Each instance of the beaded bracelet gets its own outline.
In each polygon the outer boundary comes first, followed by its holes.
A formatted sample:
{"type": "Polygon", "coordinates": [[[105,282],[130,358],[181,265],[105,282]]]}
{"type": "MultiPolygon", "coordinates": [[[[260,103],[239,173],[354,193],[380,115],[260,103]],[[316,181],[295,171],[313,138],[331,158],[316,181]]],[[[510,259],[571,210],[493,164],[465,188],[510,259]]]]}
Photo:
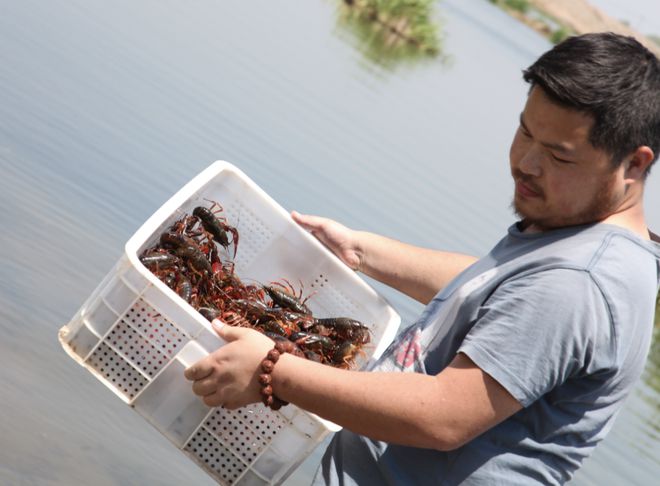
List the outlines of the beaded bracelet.
{"type": "Polygon", "coordinates": [[[285,346],[280,342],[276,342],[273,349],[269,350],[265,358],[261,363],[261,369],[263,373],[259,375],[258,380],[261,386],[260,392],[262,396],[262,402],[273,410],[278,410],[289,403],[280,399],[273,394],[272,385],[272,379],[271,374],[274,368],[275,364],[278,360],[281,354],[286,352],[285,346]]]}

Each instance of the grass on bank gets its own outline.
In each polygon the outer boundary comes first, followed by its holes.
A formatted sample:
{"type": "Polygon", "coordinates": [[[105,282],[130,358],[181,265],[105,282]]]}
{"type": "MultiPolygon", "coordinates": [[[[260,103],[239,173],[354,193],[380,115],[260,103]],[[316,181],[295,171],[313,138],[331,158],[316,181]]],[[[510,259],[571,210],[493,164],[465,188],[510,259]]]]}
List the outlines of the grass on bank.
{"type": "Polygon", "coordinates": [[[433,11],[435,4],[434,0],[340,0],[340,25],[350,32],[367,58],[386,68],[391,68],[404,62],[415,62],[432,59],[441,55],[441,27],[433,11]]]}
{"type": "Polygon", "coordinates": [[[553,43],[557,44],[575,33],[572,29],[555,18],[540,10],[529,0],[488,0],[541,34],[553,43]]]}

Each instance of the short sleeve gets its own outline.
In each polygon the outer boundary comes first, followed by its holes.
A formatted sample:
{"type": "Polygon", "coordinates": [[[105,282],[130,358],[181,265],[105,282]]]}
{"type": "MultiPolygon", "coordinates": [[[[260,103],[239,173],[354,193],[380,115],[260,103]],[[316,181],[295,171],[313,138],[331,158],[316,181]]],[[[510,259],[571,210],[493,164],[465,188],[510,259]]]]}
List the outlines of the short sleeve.
{"type": "Polygon", "coordinates": [[[611,319],[604,297],[588,272],[574,269],[559,268],[541,271],[503,282],[480,308],[475,324],[468,333],[459,350],[470,358],[477,366],[496,380],[517,400],[526,407],[571,377],[605,365],[612,359],[614,345],[611,341],[611,319]]]}

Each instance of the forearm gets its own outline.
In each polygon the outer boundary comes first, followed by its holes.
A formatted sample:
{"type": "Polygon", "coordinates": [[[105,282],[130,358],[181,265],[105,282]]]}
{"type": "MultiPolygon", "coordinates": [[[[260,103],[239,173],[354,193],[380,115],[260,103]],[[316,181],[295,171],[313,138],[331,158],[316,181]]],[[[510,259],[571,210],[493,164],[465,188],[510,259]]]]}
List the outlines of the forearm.
{"type": "Polygon", "coordinates": [[[367,232],[355,232],[360,256],[360,262],[359,271],[425,304],[429,302],[437,292],[443,288],[456,276],[475,261],[475,257],[458,253],[447,252],[422,248],[404,243],[382,236],[367,232]]]}
{"type": "Polygon", "coordinates": [[[404,373],[364,372],[340,370],[283,354],[273,372],[273,389],[279,397],[361,435],[386,442],[416,447],[449,450],[456,448],[490,427],[520,407],[505,391],[502,398],[500,387],[463,355],[459,355],[441,374],[434,376],[417,373],[404,373]]]}
{"type": "Polygon", "coordinates": [[[436,448],[439,442],[425,422],[424,411],[433,406],[429,398],[436,394],[434,378],[420,374],[408,374],[403,381],[403,373],[369,373],[341,370],[286,355],[281,357],[273,374],[273,388],[281,398],[359,434],[378,440],[419,447],[436,448]]]}

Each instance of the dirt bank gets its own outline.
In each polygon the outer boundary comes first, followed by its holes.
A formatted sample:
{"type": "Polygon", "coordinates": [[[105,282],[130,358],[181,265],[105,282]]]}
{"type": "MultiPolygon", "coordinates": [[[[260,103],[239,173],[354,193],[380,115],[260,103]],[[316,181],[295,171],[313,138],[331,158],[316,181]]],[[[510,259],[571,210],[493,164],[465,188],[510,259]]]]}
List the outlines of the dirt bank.
{"type": "MultiPolygon", "coordinates": [[[[609,31],[634,37],[652,51],[656,56],[660,57],[660,46],[640,33],[631,28],[623,22],[611,17],[598,8],[592,5],[586,0],[528,0],[530,4],[537,10],[555,21],[561,26],[566,28],[576,34],[609,31]]],[[[547,24],[530,13],[524,13],[508,10],[515,16],[544,35],[550,37],[552,33],[547,24]]]]}

